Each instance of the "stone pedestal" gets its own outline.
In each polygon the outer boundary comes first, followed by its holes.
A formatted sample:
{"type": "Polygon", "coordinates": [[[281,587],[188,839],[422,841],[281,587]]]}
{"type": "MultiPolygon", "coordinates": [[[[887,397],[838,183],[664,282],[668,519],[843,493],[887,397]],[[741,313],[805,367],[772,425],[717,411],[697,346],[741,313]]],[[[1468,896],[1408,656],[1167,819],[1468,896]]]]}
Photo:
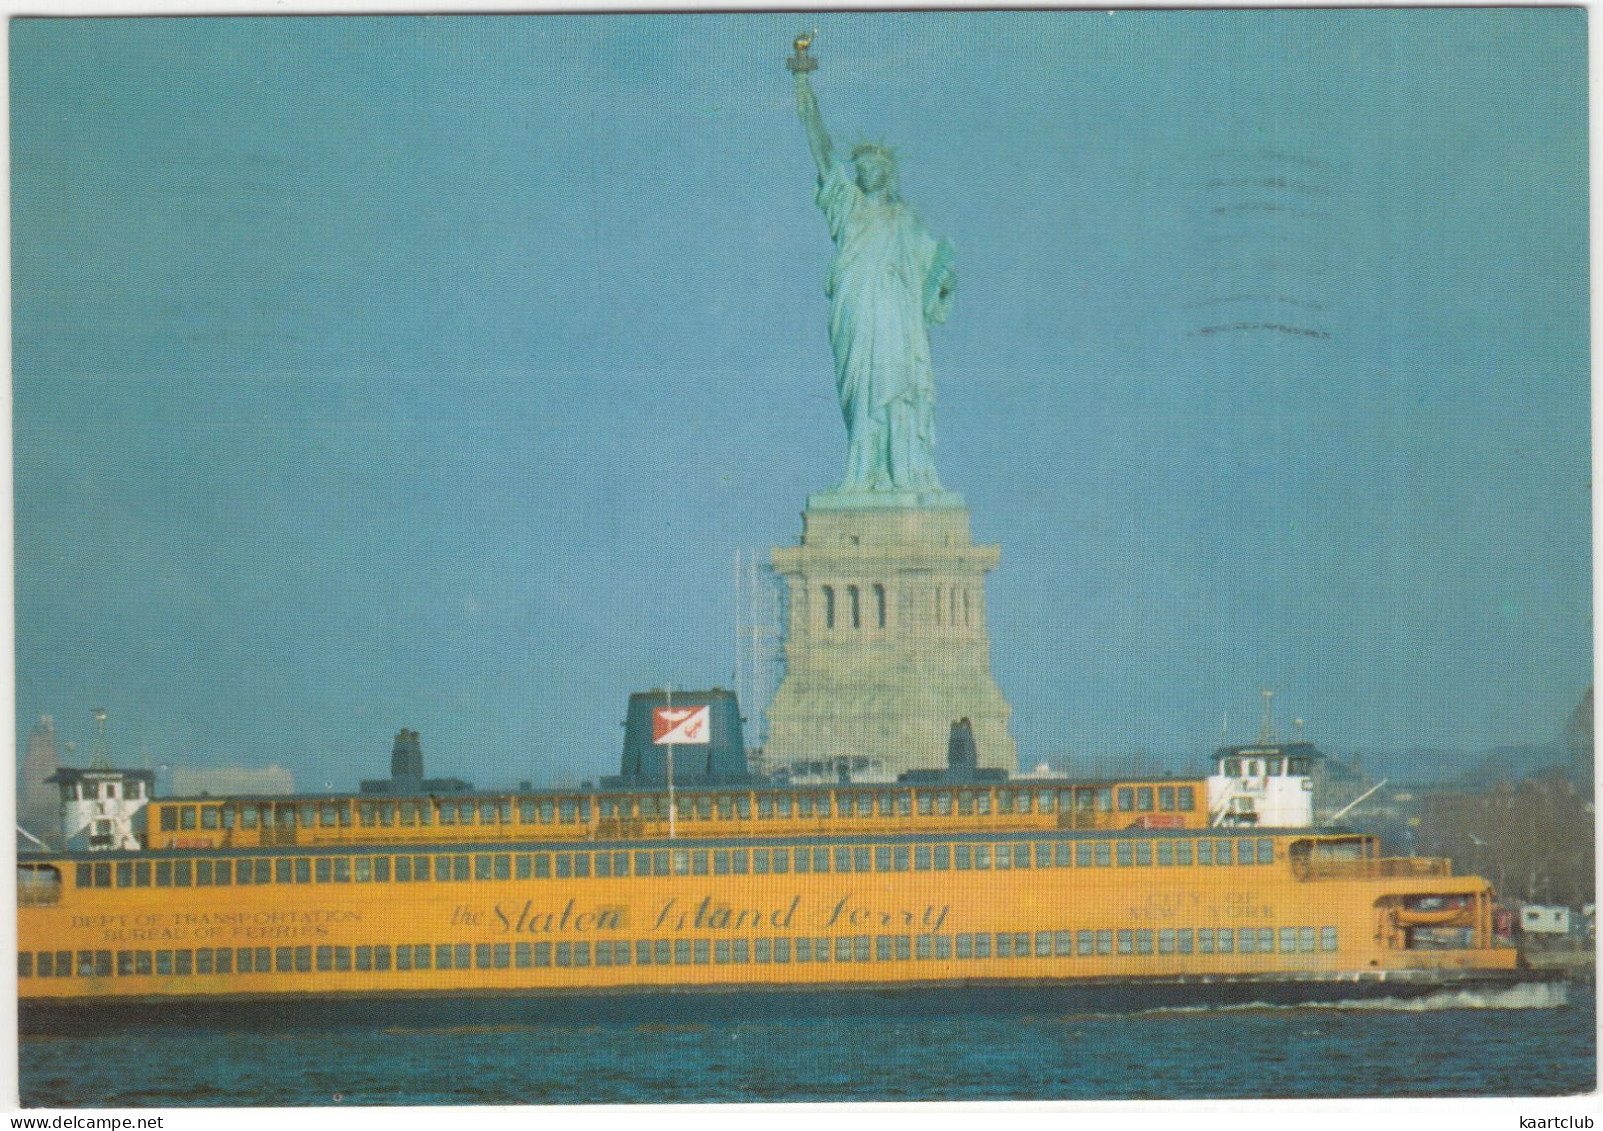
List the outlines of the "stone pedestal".
{"type": "Polygon", "coordinates": [[[972,721],[980,766],[1016,770],[1016,746],[1007,728],[1011,709],[990,674],[984,591],[985,574],[999,564],[999,547],[972,544],[968,512],[960,496],[949,492],[859,494],[829,493],[809,497],[800,546],[774,548],[772,564],[785,583],[788,600],[784,647],[786,673],[769,709],[764,770],[833,778],[844,763],[858,780],[892,778],[901,771],[945,766],[950,723],[965,716],[972,721]]]}

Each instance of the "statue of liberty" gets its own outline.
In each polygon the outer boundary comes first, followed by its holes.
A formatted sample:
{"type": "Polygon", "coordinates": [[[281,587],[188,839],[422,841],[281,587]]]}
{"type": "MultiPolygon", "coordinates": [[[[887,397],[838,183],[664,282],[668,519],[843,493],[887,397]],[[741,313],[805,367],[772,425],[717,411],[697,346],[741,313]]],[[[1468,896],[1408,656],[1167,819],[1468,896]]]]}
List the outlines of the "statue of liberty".
{"type": "Polygon", "coordinates": [[[837,390],[848,434],[847,465],[838,491],[941,491],[934,464],[934,389],[928,325],[946,321],[955,285],[951,244],[933,239],[899,195],[895,152],[882,145],[861,144],[850,153],[856,176],[849,176],[824,125],[807,75],[818,64],[806,54],[810,37],[796,40],[796,52],[786,63],[795,74],[796,104],[819,174],[816,202],[824,213],[836,251],[827,275],[826,292],[830,300],[829,332],[835,363],[837,390]]]}

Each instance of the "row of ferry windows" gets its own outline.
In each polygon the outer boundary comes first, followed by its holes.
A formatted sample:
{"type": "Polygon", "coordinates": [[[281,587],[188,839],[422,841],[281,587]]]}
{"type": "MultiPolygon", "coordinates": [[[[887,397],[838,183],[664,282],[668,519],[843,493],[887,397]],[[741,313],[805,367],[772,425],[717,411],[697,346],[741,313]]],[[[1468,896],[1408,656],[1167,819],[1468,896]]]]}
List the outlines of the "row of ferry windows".
{"type": "Polygon", "coordinates": [[[1136,955],[1247,954],[1335,952],[1339,946],[1336,926],[1270,928],[1179,928],[777,938],[696,939],[349,946],[224,948],[118,951],[19,952],[19,977],[65,977],[166,976],[248,973],[346,972],[559,967],[801,963],[1136,955]]]}
{"type": "Polygon", "coordinates": [[[687,875],[724,875],[1024,869],[1028,868],[1265,865],[1275,862],[1273,839],[1165,840],[1023,842],[998,844],[914,845],[804,848],[564,852],[551,853],[280,857],[275,859],[134,861],[77,864],[77,887],[219,886],[258,884],[449,881],[687,875]]]}
{"type": "MultiPolygon", "coordinates": [[[[159,825],[163,832],[228,829],[350,827],[354,818],[362,827],[495,825],[516,824],[589,824],[593,813],[602,819],[667,819],[666,797],[610,798],[512,799],[380,802],[323,802],[162,806],[159,825]]],[[[839,817],[976,815],[1069,812],[1192,812],[1195,808],[1194,786],[1086,787],[1069,790],[965,790],[762,794],[755,797],[755,815],[761,819],[806,819],[839,817]]],[[[677,818],[684,821],[745,820],[753,816],[753,796],[748,794],[682,795],[677,799],[677,818]]]]}

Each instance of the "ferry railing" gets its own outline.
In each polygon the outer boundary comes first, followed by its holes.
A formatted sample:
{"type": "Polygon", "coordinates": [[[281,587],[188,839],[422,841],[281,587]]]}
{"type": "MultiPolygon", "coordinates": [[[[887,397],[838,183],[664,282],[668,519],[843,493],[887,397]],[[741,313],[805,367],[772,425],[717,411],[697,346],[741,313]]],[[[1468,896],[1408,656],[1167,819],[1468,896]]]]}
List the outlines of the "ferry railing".
{"type": "Polygon", "coordinates": [[[1389,878],[1451,877],[1452,873],[1452,861],[1445,858],[1393,858],[1338,860],[1300,860],[1292,862],[1292,872],[1297,879],[1310,881],[1389,878]]]}

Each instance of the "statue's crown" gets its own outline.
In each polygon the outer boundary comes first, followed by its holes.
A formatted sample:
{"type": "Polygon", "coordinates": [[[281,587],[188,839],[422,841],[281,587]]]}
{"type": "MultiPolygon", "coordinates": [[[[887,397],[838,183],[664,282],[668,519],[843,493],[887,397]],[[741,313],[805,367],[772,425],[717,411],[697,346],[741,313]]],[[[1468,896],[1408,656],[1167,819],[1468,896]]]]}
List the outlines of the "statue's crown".
{"type": "Polygon", "coordinates": [[[855,162],[865,157],[877,158],[891,165],[897,164],[897,152],[891,147],[877,142],[864,142],[855,146],[851,153],[851,158],[855,162]]]}

